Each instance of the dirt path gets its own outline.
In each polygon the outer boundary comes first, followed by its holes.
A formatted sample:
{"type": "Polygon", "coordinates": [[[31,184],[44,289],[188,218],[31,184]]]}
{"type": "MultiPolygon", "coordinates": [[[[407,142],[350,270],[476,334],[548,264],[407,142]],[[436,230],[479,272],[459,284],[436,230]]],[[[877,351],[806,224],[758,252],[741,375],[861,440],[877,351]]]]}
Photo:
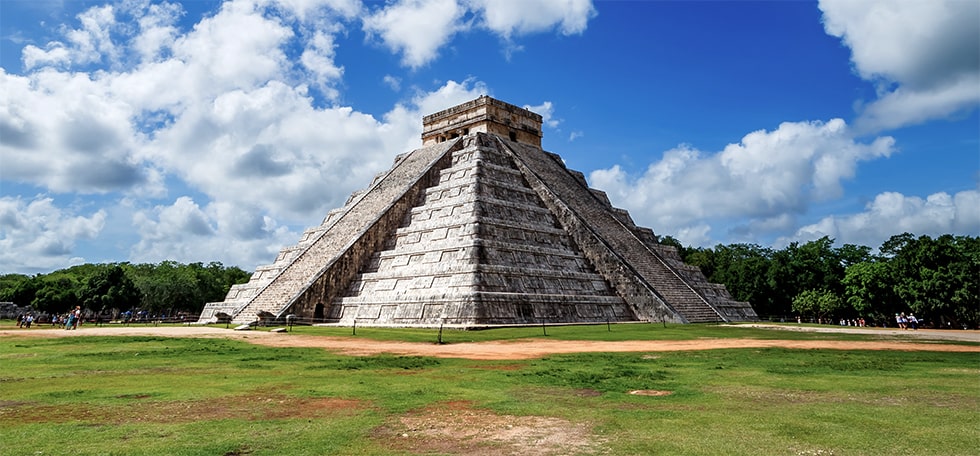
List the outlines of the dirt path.
{"type": "MultiPolygon", "coordinates": [[[[301,347],[320,348],[340,354],[362,356],[386,353],[396,355],[490,360],[525,359],[538,358],[553,354],[596,352],[640,352],[685,351],[734,348],[768,348],[868,350],[931,351],[980,352],[980,345],[954,345],[943,340],[980,341],[980,331],[932,331],[902,332],[884,329],[839,329],[833,332],[856,332],[882,335],[883,340],[873,341],[797,340],[729,339],[708,339],[669,341],[576,341],[540,339],[443,344],[369,340],[352,337],[336,337],[297,335],[259,331],[237,331],[212,327],[184,326],[179,327],[86,327],[73,331],[54,329],[18,329],[0,330],[0,337],[127,336],[203,337],[222,337],[238,339],[257,344],[276,347],[301,347]]],[[[812,330],[830,331],[836,328],[806,328],[774,326],[773,329],[812,330]]]]}

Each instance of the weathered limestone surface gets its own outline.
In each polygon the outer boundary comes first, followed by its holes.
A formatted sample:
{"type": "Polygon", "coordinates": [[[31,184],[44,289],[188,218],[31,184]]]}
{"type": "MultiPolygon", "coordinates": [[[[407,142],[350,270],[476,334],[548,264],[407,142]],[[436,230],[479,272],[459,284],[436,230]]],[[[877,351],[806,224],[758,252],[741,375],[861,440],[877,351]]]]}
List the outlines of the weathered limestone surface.
{"type": "Polygon", "coordinates": [[[482,96],[474,100],[424,117],[422,139],[424,145],[430,145],[474,133],[488,133],[540,147],[542,135],[541,126],[543,120],[541,116],[526,109],[517,107],[486,96],[482,96]]]}
{"type": "Polygon", "coordinates": [[[232,299],[234,309],[227,303],[209,304],[200,318],[209,320],[219,311],[233,315],[233,322],[247,323],[257,320],[262,312],[279,318],[289,313],[320,317],[326,303],[343,289],[371,253],[384,243],[387,235],[401,220],[401,214],[408,210],[420,191],[429,185],[430,171],[457,142],[453,141],[419,149],[410,154],[399,156],[393,168],[383,176],[379,176],[368,190],[352,197],[342,211],[329,215],[320,228],[308,230],[298,246],[282,250],[276,264],[258,269],[243,289],[247,291],[243,297],[241,290],[231,290],[237,293],[232,299]]]}
{"type": "Polygon", "coordinates": [[[398,157],[392,169],[377,176],[369,187],[353,194],[344,207],[331,211],[320,226],[307,230],[297,245],[283,248],[273,264],[256,269],[249,283],[232,287],[223,303],[208,303],[200,321],[213,321],[218,315],[230,315],[234,323],[247,323],[262,318],[274,319],[294,314],[317,321],[364,325],[436,326],[443,324],[469,326],[618,321],[708,322],[758,319],[750,305],[732,300],[724,286],[709,283],[697,268],[684,264],[674,248],[658,244],[653,230],[636,226],[626,211],[613,207],[604,193],[588,187],[583,173],[566,169],[558,156],[540,149],[541,116],[488,97],[483,97],[425,118],[424,147],[398,157]]]}
{"type": "Polygon", "coordinates": [[[382,250],[374,254],[366,268],[351,284],[347,295],[334,303],[329,319],[350,324],[368,324],[372,323],[437,325],[441,323],[478,325],[489,324],[532,324],[542,322],[632,321],[635,316],[590,264],[527,183],[510,158],[501,151],[491,136],[480,133],[464,137],[462,148],[454,151],[451,166],[441,170],[437,184],[427,189],[382,250]]]}

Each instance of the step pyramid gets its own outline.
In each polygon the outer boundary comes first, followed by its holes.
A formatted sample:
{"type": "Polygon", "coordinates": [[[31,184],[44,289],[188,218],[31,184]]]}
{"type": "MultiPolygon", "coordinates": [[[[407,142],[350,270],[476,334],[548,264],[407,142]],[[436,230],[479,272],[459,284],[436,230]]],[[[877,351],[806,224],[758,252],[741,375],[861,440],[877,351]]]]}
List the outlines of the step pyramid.
{"type": "Polygon", "coordinates": [[[307,230],[298,244],[282,249],[273,264],[258,268],[248,283],[233,286],[223,302],[207,304],[200,318],[203,323],[222,317],[237,323],[282,319],[289,314],[316,322],[350,325],[438,326],[442,324],[465,327],[559,323],[647,321],[688,323],[757,320],[751,305],[733,300],[723,285],[709,283],[698,268],[684,264],[675,248],[659,244],[652,230],[636,226],[626,211],[613,207],[603,192],[589,188],[583,174],[567,169],[558,155],[541,150],[541,115],[485,96],[423,118],[423,147],[397,157],[391,169],[378,175],[367,188],[352,195],[344,206],[330,212],[319,226],[307,230]]]}

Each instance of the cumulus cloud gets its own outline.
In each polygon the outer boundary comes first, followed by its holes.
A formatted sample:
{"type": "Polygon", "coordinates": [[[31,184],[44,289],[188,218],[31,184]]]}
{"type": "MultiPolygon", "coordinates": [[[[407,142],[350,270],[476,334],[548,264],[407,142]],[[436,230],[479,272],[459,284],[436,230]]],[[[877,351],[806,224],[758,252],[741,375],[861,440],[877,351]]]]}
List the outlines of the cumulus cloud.
{"type": "Polygon", "coordinates": [[[446,45],[454,35],[477,29],[488,30],[506,40],[505,53],[515,49],[515,45],[511,42],[514,37],[556,29],[563,35],[579,34],[585,31],[589,20],[597,15],[591,0],[401,0],[374,11],[363,19],[364,29],[369,35],[378,39],[393,52],[402,54],[402,64],[411,68],[420,68],[437,57],[439,49],[446,45]]]}
{"type": "Polygon", "coordinates": [[[706,153],[685,145],[667,151],[640,176],[629,176],[619,165],[590,173],[591,185],[607,192],[612,200],[630,211],[641,225],[654,226],[686,243],[701,244],[717,234],[708,232],[709,221],[727,221],[733,228],[723,236],[738,238],[742,232],[760,234],[793,225],[793,214],[802,214],[814,203],[840,197],[842,182],[854,177],[856,167],[859,162],[890,156],[894,149],[894,140],[889,137],[880,137],[869,143],[856,142],[843,119],[834,119],[828,122],[785,122],[773,131],[760,130],[746,135],[738,144],[730,144],[718,153],[706,153]]]}
{"type": "Polygon", "coordinates": [[[106,223],[106,212],[102,209],[88,215],[75,214],[69,209],[59,208],[51,197],[40,196],[28,201],[21,197],[0,197],[0,262],[10,271],[40,272],[67,265],[83,263],[87,260],[72,255],[77,241],[93,239],[99,235],[106,223]]]}
{"type": "Polygon", "coordinates": [[[295,244],[299,235],[278,224],[270,217],[261,215],[261,211],[252,208],[223,203],[213,203],[201,208],[191,197],[181,197],[168,206],[160,205],[134,212],[132,223],[139,233],[140,239],[130,252],[130,260],[136,262],[157,262],[161,259],[169,259],[182,262],[209,261],[217,260],[227,264],[252,265],[271,262],[280,246],[295,244]]]}
{"type": "Polygon", "coordinates": [[[179,33],[176,23],[184,13],[180,5],[171,3],[163,3],[148,5],[144,4],[145,14],[140,14],[140,10],[136,9],[137,21],[140,32],[133,40],[132,47],[138,53],[140,61],[152,61],[161,57],[170,50],[171,45],[179,33]]]}
{"type": "Polygon", "coordinates": [[[335,56],[333,35],[317,31],[309,41],[306,48],[301,55],[300,60],[310,73],[313,80],[328,98],[334,99],[338,96],[338,92],[332,88],[332,83],[340,79],[343,73],[343,68],[334,63],[335,56]]]}
{"type": "Polygon", "coordinates": [[[408,67],[417,68],[436,58],[438,49],[445,45],[453,35],[466,27],[461,22],[465,10],[454,0],[408,0],[387,6],[364,19],[364,28],[367,33],[379,36],[382,42],[392,51],[402,53],[403,57],[402,63],[408,67]]]}
{"type": "Polygon", "coordinates": [[[856,2],[847,0],[821,0],[819,4],[826,32],[841,39],[852,51],[851,59],[857,73],[863,78],[878,84],[879,98],[866,105],[856,124],[860,129],[873,132],[919,123],[976,107],[980,102],[980,20],[980,2],[953,0],[920,1],[916,0],[869,0],[856,2]]]}
{"type": "MultiPolygon", "coordinates": [[[[362,12],[360,2],[343,0],[234,0],[223,3],[217,12],[200,20],[189,30],[179,30],[174,24],[184,13],[177,5],[136,0],[111,7],[94,7],[78,15],[78,28],[63,28],[63,39],[44,48],[25,47],[26,74],[0,73],[0,152],[3,156],[0,179],[61,193],[117,193],[125,196],[127,208],[71,220],[135,227],[141,239],[131,252],[133,261],[218,259],[249,267],[272,258],[277,247],[295,242],[301,230],[371,181],[374,174],[390,166],[394,156],[420,145],[420,116],[487,92],[478,81],[448,82],[433,92],[420,92],[409,102],[394,106],[383,121],[345,106],[317,107],[306,81],[311,80],[325,98],[334,97],[344,69],[334,62],[336,43],[332,34],[343,32],[337,17],[351,19],[362,12]],[[297,43],[301,53],[296,59],[288,58],[284,49],[297,43]],[[150,203],[173,193],[171,205],[150,203]],[[117,15],[127,15],[128,28],[114,22],[117,15]],[[131,220],[106,220],[134,213],[131,220]],[[88,64],[94,71],[75,71],[88,64]]],[[[12,255],[39,265],[64,264],[75,243],[55,224],[12,218],[7,219],[32,227],[30,231],[7,231],[3,237],[12,255]]],[[[4,259],[3,265],[17,269],[15,261],[4,259]]],[[[61,214],[47,220],[65,220],[69,215],[61,214]]],[[[56,212],[51,200],[42,205],[56,212]]]]}
{"type": "Polygon", "coordinates": [[[483,26],[508,39],[513,36],[547,31],[557,26],[558,30],[565,35],[579,34],[586,30],[588,21],[597,15],[591,0],[470,0],[471,7],[483,15],[483,26]]]}
{"type": "Polygon", "coordinates": [[[25,47],[23,55],[24,65],[28,70],[40,65],[61,65],[68,66],[72,64],[81,65],[103,62],[108,63],[117,63],[119,52],[111,38],[111,30],[116,24],[114,7],[110,5],[91,8],[76,16],[82,27],[67,30],[64,35],[69,45],[59,42],[50,42],[44,50],[30,44],[25,47]]]}
{"type": "Polygon", "coordinates": [[[785,244],[794,241],[809,241],[825,236],[855,244],[873,246],[879,245],[882,240],[898,233],[907,232],[923,235],[939,236],[950,233],[980,233],[980,191],[969,190],[950,195],[944,192],[936,193],[924,198],[909,196],[894,192],[888,192],[877,195],[866,207],[864,212],[847,215],[826,217],[815,223],[802,227],[791,237],[780,238],[776,243],[785,244]]]}
{"type": "Polygon", "coordinates": [[[0,174],[3,180],[29,182],[59,192],[101,193],[140,185],[148,179],[134,153],[140,142],[139,136],[130,130],[131,106],[111,93],[104,81],[90,78],[87,74],[44,70],[27,77],[8,74],[0,68],[0,84],[6,89],[0,93],[0,150],[4,158],[0,174]]]}

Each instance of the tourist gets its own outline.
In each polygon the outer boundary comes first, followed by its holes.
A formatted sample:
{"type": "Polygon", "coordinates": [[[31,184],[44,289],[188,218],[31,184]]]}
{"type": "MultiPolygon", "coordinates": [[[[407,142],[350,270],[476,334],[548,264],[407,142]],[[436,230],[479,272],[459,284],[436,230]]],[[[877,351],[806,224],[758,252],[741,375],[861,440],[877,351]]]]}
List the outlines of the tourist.
{"type": "Polygon", "coordinates": [[[80,306],[76,306],[75,310],[73,312],[73,317],[72,328],[70,329],[77,329],[78,326],[80,322],[81,317],[81,313],[80,306]]]}

